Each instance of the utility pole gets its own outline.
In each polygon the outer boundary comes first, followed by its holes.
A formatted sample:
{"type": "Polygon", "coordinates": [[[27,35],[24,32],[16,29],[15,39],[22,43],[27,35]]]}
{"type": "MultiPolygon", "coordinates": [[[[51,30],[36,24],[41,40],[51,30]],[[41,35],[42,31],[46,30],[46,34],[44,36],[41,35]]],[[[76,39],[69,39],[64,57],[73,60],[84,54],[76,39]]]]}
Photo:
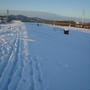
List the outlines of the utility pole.
{"type": "Polygon", "coordinates": [[[6,10],[6,22],[8,22],[9,18],[8,19],[9,14],[9,10],[6,10]]]}
{"type": "Polygon", "coordinates": [[[84,27],[85,19],[85,10],[83,8],[82,15],[82,27],[84,27]]]}
{"type": "Polygon", "coordinates": [[[7,10],[6,12],[6,16],[8,19],[9,11],[10,10],[7,10]]]}
{"type": "Polygon", "coordinates": [[[82,15],[82,24],[84,24],[85,20],[85,10],[83,10],[82,15]]]}
{"type": "Polygon", "coordinates": [[[88,23],[90,23],[89,14],[88,16],[88,23]]]}
{"type": "Polygon", "coordinates": [[[1,8],[0,10],[0,21],[1,19],[1,8]]]}
{"type": "Polygon", "coordinates": [[[0,19],[1,21],[1,16],[0,19]]]}

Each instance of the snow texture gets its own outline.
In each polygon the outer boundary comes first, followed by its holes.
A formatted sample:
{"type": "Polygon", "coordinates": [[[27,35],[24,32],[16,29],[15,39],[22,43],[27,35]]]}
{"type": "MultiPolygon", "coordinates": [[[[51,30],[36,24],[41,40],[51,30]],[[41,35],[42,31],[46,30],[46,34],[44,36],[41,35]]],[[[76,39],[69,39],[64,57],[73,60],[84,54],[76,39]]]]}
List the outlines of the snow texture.
{"type": "Polygon", "coordinates": [[[54,26],[47,25],[43,24],[31,23],[24,23],[20,21],[12,21],[12,23],[4,24],[0,24],[0,90],[86,90],[90,89],[90,30],[84,29],[79,29],[70,27],[54,26]],[[68,29],[69,31],[69,35],[65,35],[64,33],[64,29],[68,29]]]}

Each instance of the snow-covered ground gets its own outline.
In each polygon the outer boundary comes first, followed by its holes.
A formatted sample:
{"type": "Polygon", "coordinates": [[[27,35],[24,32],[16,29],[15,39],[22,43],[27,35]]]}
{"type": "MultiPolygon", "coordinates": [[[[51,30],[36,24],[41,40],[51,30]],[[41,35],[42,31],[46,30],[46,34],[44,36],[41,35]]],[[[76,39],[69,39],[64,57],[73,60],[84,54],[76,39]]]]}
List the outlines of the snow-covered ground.
{"type": "Polygon", "coordinates": [[[35,23],[23,23],[19,21],[13,21],[12,23],[3,25],[1,23],[0,28],[0,90],[89,90],[90,88],[90,34],[89,30],[83,30],[74,28],[70,28],[66,27],[70,30],[70,35],[65,35],[64,32],[64,28],[67,28],[65,27],[59,27],[41,24],[39,26],[35,23]]]}

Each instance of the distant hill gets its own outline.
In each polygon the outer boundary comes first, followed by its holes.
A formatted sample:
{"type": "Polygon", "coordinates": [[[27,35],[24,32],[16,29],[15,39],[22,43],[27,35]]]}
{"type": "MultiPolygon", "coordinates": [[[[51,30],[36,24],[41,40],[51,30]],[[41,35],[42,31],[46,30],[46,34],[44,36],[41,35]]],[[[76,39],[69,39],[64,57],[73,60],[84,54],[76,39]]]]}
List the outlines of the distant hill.
{"type": "MultiPolygon", "coordinates": [[[[9,15],[8,18],[8,20],[12,21],[10,20],[15,20],[28,21],[36,22],[39,21],[51,21],[49,20],[43,19],[36,17],[32,17],[21,15],[9,15]]],[[[5,18],[7,17],[5,15],[1,15],[3,16],[0,16],[0,18],[4,19],[5,18]]]]}
{"type": "MultiPolygon", "coordinates": [[[[30,18],[37,20],[35,19],[39,20],[43,20],[41,19],[48,20],[68,20],[79,21],[83,20],[80,18],[72,17],[68,17],[59,15],[52,13],[43,12],[37,11],[31,11],[17,10],[9,10],[9,14],[10,16],[13,15],[12,17],[16,15],[18,15],[18,16],[20,19],[25,18],[27,19],[27,17],[30,18]]],[[[0,11],[0,15],[2,12],[2,15],[5,15],[5,11],[1,12],[0,11]]],[[[85,22],[88,22],[90,20],[86,19],[85,18],[85,22]]]]}

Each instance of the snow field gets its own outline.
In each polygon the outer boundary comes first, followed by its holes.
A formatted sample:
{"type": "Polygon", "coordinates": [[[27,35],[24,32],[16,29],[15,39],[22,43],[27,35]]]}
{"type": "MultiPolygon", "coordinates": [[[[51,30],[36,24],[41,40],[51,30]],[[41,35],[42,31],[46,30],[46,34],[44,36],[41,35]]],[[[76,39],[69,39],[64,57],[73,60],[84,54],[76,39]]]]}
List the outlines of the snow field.
{"type": "Polygon", "coordinates": [[[0,32],[0,90],[88,90],[89,87],[90,89],[90,70],[89,72],[90,64],[90,34],[89,30],[80,29],[67,27],[60,27],[47,25],[41,24],[39,26],[35,23],[25,23],[18,21],[13,21],[13,22],[9,24],[1,25],[0,32]],[[64,29],[66,28],[70,30],[70,34],[68,35],[64,35],[64,29]]]}

